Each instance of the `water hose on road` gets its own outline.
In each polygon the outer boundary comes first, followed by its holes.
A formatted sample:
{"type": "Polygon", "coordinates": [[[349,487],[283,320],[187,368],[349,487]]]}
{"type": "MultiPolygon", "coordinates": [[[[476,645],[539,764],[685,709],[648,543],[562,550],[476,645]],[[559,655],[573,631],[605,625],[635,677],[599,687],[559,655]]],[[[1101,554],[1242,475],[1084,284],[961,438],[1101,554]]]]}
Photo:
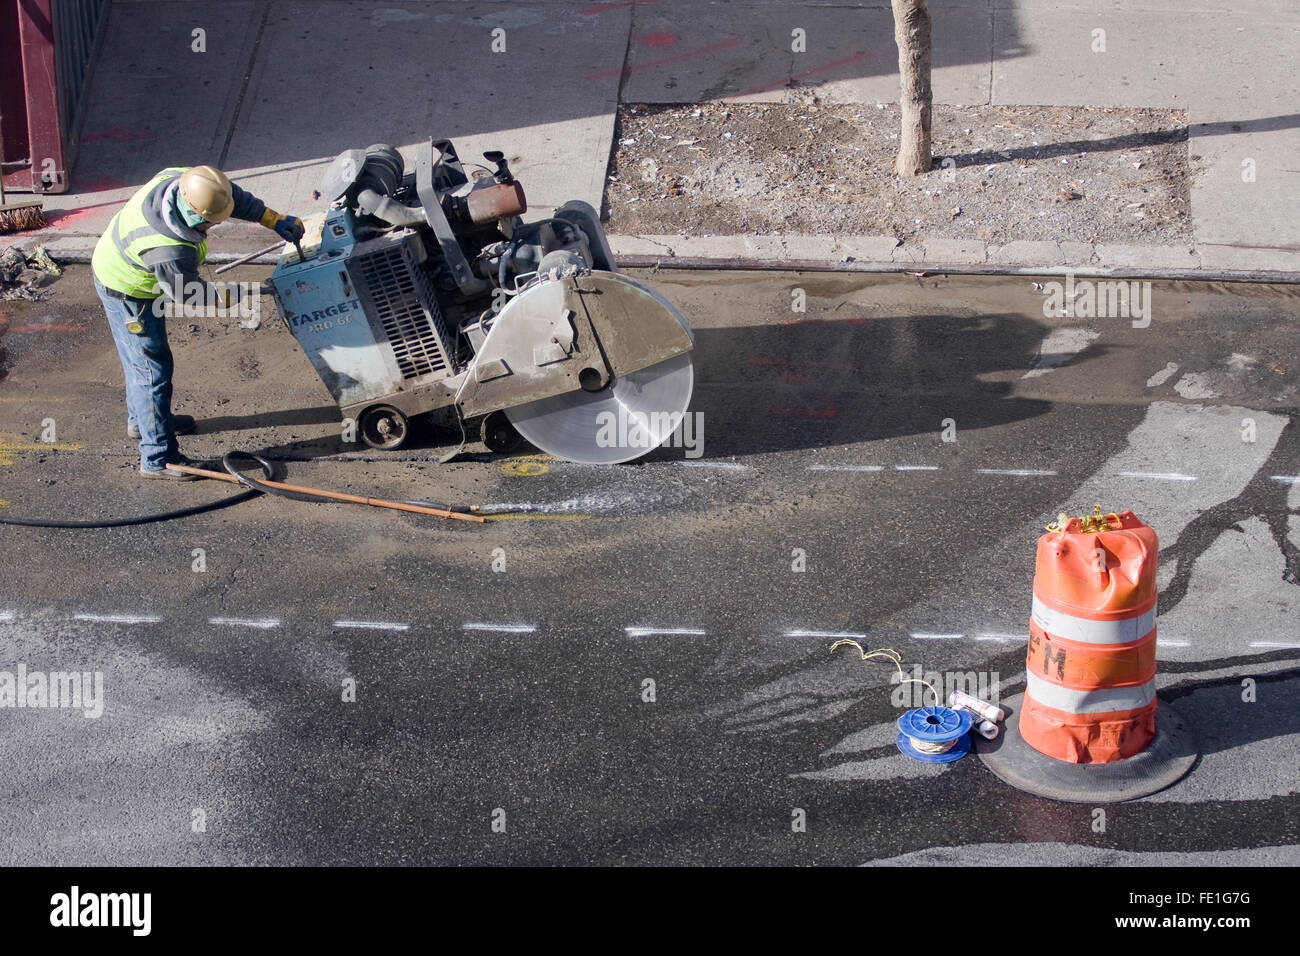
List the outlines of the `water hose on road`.
{"type": "Polygon", "coordinates": [[[126,518],[85,521],[6,517],[0,515],[0,525],[10,525],[47,528],[89,529],[133,526],[181,518],[225,508],[266,494],[317,503],[329,500],[362,504],[478,523],[485,521],[483,517],[437,502],[393,501],[286,484],[274,480],[275,469],[271,462],[259,455],[248,452],[236,451],[225,454],[221,462],[225,473],[184,465],[167,465],[169,469],[242,485],[247,489],[221,500],[191,507],[126,518]],[[256,479],[242,473],[232,460],[243,457],[260,465],[264,475],[263,479],[256,479]]]}

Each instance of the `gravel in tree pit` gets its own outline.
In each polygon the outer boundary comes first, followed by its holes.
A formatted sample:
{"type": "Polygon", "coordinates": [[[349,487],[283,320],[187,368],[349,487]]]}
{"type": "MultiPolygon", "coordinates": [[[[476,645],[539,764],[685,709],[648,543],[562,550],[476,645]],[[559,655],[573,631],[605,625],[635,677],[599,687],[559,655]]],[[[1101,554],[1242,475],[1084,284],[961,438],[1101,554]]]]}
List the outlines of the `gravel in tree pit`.
{"type": "Polygon", "coordinates": [[[900,124],[896,105],[824,104],[813,96],[801,104],[625,105],[619,108],[613,157],[605,189],[606,228],[616,234],[735,235],[739,234],[882,235],[908,242],[937,238],[979,240],[1001,245],[1014,240],[1178,244],[1193,239],[1188,202],[1194,157],[1189,155],[1185,112],[1176,110],[1078,107],[937,106],[933,118],[934,170],[923,176],[905,180],[892,174],[900,124]]]}

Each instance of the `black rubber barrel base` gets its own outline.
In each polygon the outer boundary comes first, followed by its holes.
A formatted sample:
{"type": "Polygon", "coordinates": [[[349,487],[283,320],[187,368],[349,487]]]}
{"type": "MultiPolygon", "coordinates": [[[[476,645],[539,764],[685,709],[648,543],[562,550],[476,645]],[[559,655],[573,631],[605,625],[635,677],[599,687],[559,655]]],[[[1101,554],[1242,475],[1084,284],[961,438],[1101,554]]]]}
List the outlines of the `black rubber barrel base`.
{"type": "Polygon", "coordinates": [[[1022,694],[999,703],[1007,712],[1000,736],[992,741],[975,736],[975,749],[984,765],[999,778],[1017,788],[1036,795],[1062,801],[1080,803],[1113,803],[1142,797],[1171,786],[1188,773],[1196,761],[1198,750],[1192,732],[1173,707],[1161,700],[1156,710],[1156,735],[1146,750],[1130,758],[1108,764],[1076,764],[1051,758],[1034,749],[1020,736],[1018,726],[1022,694]]]}

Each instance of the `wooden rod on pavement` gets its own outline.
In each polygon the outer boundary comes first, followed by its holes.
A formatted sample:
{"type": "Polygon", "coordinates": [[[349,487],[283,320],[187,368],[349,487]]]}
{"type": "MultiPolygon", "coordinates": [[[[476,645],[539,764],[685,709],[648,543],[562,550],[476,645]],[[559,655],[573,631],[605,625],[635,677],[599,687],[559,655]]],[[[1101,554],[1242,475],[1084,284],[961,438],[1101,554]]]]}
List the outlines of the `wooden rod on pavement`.
{"type": "MultiPolygon", "coordinates": [[[[482,523],[486,520],[481,516],[381,499],[295,485],[259,478],[258,483],[281,490],[307,494],[328,499],[466,521],[482,523]]],[[[187,474],[238,484],[242,484],[237,478],[227,473],[213,471],[177,464],[167,464],[166,468],[187,474]]]]}

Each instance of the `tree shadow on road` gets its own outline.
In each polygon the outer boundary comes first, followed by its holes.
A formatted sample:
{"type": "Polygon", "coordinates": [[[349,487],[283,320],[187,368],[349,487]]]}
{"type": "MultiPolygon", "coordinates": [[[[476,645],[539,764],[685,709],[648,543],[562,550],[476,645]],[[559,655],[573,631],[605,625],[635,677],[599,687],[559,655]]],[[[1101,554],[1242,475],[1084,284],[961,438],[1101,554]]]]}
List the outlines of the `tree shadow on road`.
{"type": "Polygon", "coordinates": [[[706,458],[855,444],[906,435],[939,434],[949,418],[959,430],[981,429],[1046,414],[1053,403],[1013,396],[1014,381],[1037,361],[1044,333],[1042,324],[1021,315],[969,315],[886,316],[829,320],[807,319],[784,325],[696,330],[697,380],[692,410],[704,414],[706,458]]]}

